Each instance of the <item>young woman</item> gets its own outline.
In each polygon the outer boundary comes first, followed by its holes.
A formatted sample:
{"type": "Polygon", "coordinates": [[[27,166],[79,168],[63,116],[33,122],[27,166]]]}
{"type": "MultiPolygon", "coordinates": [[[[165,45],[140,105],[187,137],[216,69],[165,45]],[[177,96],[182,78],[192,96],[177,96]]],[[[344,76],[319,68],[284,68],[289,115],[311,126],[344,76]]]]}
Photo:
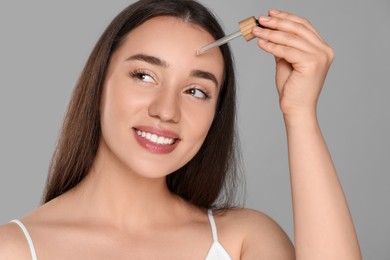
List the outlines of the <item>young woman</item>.
{"type": "Polygon", "coordinates": [[[116,17],[98,41],[82,73],[71,100],[52,163],[42,206],[18,221],[0,226],[0,259],[289,259],[361,259],[360,251],[348,207],[316,119],[317,100],[334,53],[313,27],[304,19],[289,13],[272,10],[258,20],[266,29],[255,27],[252,33],[257,37],[260,48],[276,57],[276,83],[287,131],[295,227],[295,249],[286,235],[275,222],[264,214],[253,210],[237,208],[232,202],[237,177],[235,159],[235,80],[231,56],[227,44],[196,57],[196,50],[223,36],[222,28],[208,10],[196,2],[187,0],[141,0],[129,6],[116,17]]]}

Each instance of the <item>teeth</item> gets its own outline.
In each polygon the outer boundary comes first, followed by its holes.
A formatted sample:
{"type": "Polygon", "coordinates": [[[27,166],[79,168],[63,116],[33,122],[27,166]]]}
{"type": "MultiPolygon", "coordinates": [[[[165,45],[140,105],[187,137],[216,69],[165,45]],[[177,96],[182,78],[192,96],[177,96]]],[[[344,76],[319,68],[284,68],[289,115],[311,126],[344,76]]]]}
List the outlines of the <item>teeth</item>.
{"type": "Polygon", "coordinates": [[[167,138],[162,136],[158,136],[155,134],[153,134],[139,130],[136,131],[136,132],[138,136],[142,136],[141,137],[150,141],[154,143],[165,145],[169,145],[173,144],[175,140],[171,138],[167,138]]]}

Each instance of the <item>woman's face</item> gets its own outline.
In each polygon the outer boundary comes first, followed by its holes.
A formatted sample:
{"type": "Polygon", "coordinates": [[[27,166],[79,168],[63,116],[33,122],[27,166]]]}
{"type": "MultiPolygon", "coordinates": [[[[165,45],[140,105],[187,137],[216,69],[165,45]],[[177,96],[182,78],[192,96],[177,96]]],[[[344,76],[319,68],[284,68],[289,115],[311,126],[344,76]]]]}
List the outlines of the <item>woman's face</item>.
{"type": "Polygon", "coordinates": [[[154,178],[163,177],[184,165],[198,152],[207,134],[213,120],[215,113],[217,101],[222,82],[224,65],[221,53],[217,48],[199,56],[195,56],[196,50],[214,40],[211,35],[201,28],[197,26],[172,17],[156,17],[147,21],[129,33],[127,37],[111,58],[107,73],[100,107],[102,135],[99,151],[111,165],[145,177],[154,178]]]}

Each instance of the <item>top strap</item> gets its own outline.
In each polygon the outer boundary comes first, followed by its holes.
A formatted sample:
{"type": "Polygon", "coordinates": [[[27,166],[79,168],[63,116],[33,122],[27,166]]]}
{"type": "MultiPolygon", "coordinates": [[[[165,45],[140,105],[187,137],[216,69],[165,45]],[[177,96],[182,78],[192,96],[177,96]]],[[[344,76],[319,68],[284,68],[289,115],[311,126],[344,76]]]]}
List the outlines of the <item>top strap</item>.
{"type": "Polygon", "coordinates": [[[217,242],[218,240],[217,230],[215,222],[212,211],[210,208],[208,211],[208,215],[212,231],[213,237],[214,242],[217,242]]]}
{"type": "Polygon", "coordinates": [[[24,224],[20,221],[16,219],[11,221],[11,222],[15,223],[20,227],[24,234],[28,242],[29,247],[32,258],[32,260],[37,260],[37,257],[35,249],[33,243],[32,239],[27,229],[24,224]]]}

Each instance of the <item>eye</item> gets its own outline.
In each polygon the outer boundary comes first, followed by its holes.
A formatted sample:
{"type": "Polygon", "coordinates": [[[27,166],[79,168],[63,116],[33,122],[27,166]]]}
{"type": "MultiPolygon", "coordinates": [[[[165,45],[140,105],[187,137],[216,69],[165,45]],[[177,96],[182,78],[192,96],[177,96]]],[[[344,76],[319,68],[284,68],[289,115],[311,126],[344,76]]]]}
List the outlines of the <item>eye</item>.
{"type": "Polygon", "coordinates": [[[136,70],[130,73],[130,75],[131,77],[139,80],[143,82],[150,83],[156,83],[155,79],[149,74],[147,72],[138,70],[136,70]]]}
{"type": "Polygon", "coordinates": [[[201,99],[208,99],[210,98],[208,94],[204,91],[200,89],[196,88],[192,88],[185,90],[184,94],[185,93],[193,96],[196,98],[201,99]]]}

